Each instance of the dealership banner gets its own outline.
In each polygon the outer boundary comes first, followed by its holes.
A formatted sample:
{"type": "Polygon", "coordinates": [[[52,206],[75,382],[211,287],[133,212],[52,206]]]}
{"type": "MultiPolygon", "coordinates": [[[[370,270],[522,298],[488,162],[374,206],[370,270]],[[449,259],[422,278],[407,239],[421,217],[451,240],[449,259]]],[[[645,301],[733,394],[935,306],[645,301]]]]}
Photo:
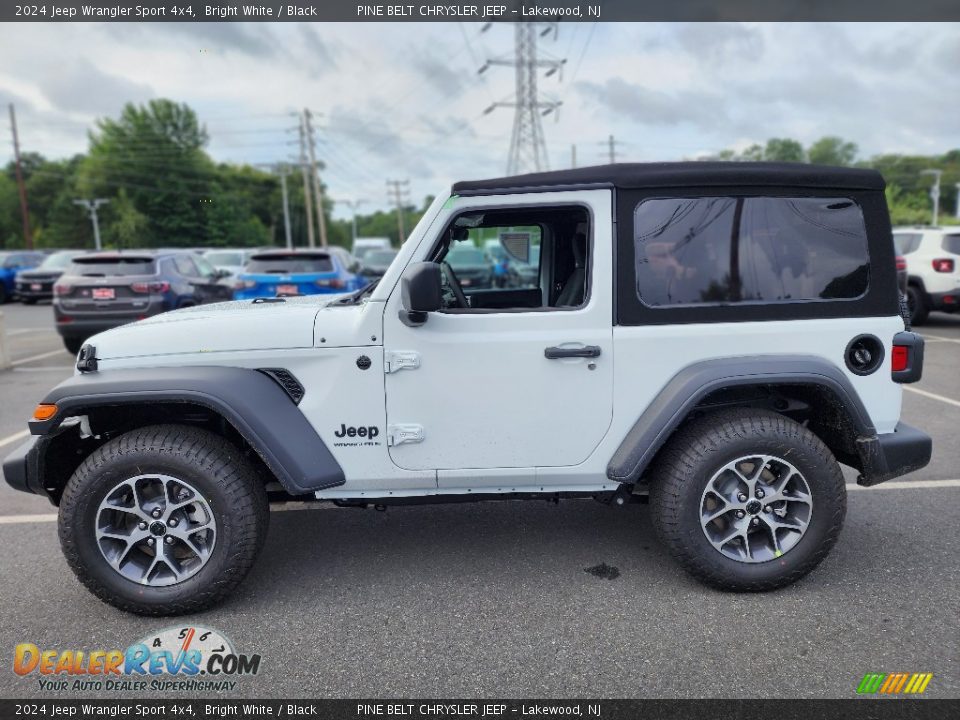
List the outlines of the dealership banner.
{"type": "Polygon", "coordinates": [[[221,720],[225,718],[288,718],[306,720],[326,720],[396,718],[411,720],[447,718],[480,718],[487,720],[522,718],[529,720],[548,717],[601,718],[609,720],[643,718],[649,720],[714,720],[723,716],[741,720],[810,720],[922,720],[960,717],[960,700],[926,700],[913,702],[868,700],[582,700],[303,700],[227,700],[212,698],[203,700],[132,700],[28,701],[0,700],[0,718],[74,718],[78,720],[113,718],[188,718],[192,720],[221,720]]]}
{"type": "Polygon", "coordinates": [[[202,2],[171,0],[53,0],[49,2],[0,3],[0,21],[62,22],[77,21],[122,22],[283,22],[287,21],[364,22],[416,22],[439,21],[477,22],[614,22],[637,21],[960,21],[960,4],[954,0],[809,0],[611,0],[491,0],[480,2],[440,2],[424,3],[345,0],[284,0],[216,1],[202,2]]]}

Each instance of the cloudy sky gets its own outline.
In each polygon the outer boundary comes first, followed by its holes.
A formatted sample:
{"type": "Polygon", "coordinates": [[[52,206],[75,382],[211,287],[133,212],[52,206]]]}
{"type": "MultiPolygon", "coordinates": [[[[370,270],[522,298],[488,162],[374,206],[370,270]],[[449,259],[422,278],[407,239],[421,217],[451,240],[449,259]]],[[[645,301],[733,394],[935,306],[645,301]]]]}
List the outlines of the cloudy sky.
{"type": "MultiPolygon", "coordinates": [[[[513,71],[495,67],[480,76],[476,71],[486,58],[510,57],[513,27],[499,24],[484,32],[474,23],[379,24],[203,23],[189,24],[10,24],[0,27],[0,104],[16,103],[22,148],[58,158],[86,149],[86,134],[94,118],[116,114],[124,103],[166,96],[196,108],[211,137],[210,153],[220,161],[268,163],[295,159],[295,110],[306,106],[319,114],[319,151],[331,197],[364,198],[368,209],[387,205],[385,180],[410,178],[413,198],[444,191],[451,180],[504,174],[512,117],[509,108],[484,114],[485,107],[512,98],[513,71]]],[[[618,160],[680,160],[785,135],[807,143],[827,133],[856,141],[865,156],[883,152],[937,153],[960,146],[960,26],[947,24],[562,24],[557,37],[540,41],[545,54],[567,60],[562,77],[542,78],[543,95],[564,102],[557,119],[543,118],[551,168],[569,167],[574,143],[579,165],[604,162],[606,136],[616,136],[618,160]]],[[[0,164],[12,155],[5,132],[0,147],[0,164]]]]}

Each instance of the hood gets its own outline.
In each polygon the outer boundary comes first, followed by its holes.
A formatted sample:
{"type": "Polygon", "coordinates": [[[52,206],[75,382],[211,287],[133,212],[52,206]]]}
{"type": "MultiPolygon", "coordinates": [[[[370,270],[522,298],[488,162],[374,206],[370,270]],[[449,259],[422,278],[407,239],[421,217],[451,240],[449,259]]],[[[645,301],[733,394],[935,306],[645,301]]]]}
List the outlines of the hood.
{"type": "MultiPolygon", "coordinates": [[[[88,342],[97,348],[97,358],[103,360],[164,355],[309,348],[314,346],[314,329],[317,316],[337,296],[325,295],[288,298],[283,302],[238,301],[199,306],[168,312],[110,330],[92,337],[88,342]]],[[[350,344],[356,339],[347,331],[354,323],[351,318],[357,314],[358,306],[339,306],[325,314],[331,332],[324,331],[326,347],[350,344]],[[336,331],[337,325],[345,329],[341,332],[336,331]]]]}

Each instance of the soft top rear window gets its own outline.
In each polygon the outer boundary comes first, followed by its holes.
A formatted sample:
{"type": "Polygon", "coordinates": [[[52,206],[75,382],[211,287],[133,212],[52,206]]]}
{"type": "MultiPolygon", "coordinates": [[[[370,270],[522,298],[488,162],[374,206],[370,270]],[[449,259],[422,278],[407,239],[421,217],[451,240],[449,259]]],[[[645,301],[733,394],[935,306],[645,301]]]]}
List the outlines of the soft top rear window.
{"type": "Polygon", "coordinates": [[[334,266],[330,255],[323,253],[293,253],[289,254],[267,254],[253,256],[246,266],[245,271],[251,273],[284,274],[304,273],[333,272],[334,266]]]}
{"type": "Polygon", "coordinates": [[[942,242],[942,249],[947,252],[960,255],[960,234],[954,235],[944,235],[942,242]]]}
{"type": "Polygon", "coordinates": [[[67,274],[86,276],[114,276],[147,275],[156,274],[156,261],[154,257],[135,256],[101,257],[88,257],[74,258],[67,274]]]}

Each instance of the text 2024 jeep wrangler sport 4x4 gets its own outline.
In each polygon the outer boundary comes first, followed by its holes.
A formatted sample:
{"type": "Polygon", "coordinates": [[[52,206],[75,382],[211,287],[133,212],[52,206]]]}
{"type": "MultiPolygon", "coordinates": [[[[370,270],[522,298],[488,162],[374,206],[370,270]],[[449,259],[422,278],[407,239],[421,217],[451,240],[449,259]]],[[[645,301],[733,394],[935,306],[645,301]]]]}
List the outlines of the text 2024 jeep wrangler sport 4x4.
{"type": "Polygon", "coordinates": [[[458,184],[432,205],[380,282],[352,295],[243,301],[171,312],[94,336],[78,355],[77,374],[46,395],[29,424],[33,438],[4,461],[5,480],[17,489],[47,495],[59,508],[59,536],[70,567],[93,593],[122,609],[152,615],[198,610],[228,595],[250,568],[268,530],[268,493],[351,505],[475,499],[592,497],[615,504],[648,498],[656,531],[683,568],[713,587],[744,591],[777,589],[802,577],[822,560],[838,537],[845,515],[846,487],[838,462],[858,469],[860,484],[874,485],[928,464],[931,438],[900,422],[901,389],[921,376],[923,340],[904,329],[896,283],[894,251],[881,177],[873,171],[778,164],[679,163],[596,167],[458,184]],[[479,289],[460,282],[444,259],[453,247],[483,247],[497,237],[515,266],[532,265],[505,286],[479,289]]]}

